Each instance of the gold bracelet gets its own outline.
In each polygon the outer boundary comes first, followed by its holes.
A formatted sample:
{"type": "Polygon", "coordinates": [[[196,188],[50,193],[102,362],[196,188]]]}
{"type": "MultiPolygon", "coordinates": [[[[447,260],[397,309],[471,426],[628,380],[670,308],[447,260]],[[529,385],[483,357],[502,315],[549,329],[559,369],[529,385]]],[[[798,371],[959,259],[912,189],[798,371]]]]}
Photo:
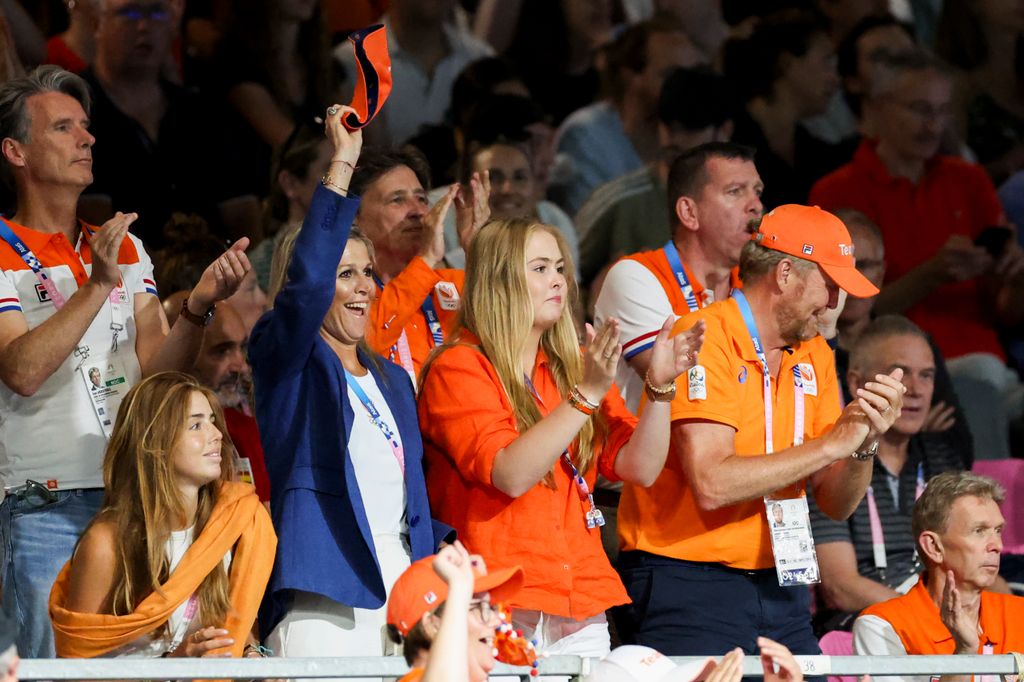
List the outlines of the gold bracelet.
{"type": "Polygon", "coordinates": [[[650,380],[649,371],[645,374],[644,385],[644,390],[649,400],[656,402],[669,402],[674,399],[676,392],[676,384],[673,382],[665,386],[655,386],[650,380]]]}
{"type": "Polygon", "coordinates": [[[323,176],[321,180],[322,184],[328,187],[333,188],[342,194],[342,196],[348,197],[348,193],[347,189],[342,187],[334,182],[329,173],[323,176]]]}
{"type": "Polygon", "coordinates": [[[337,163],[341,163],[349,167],[352,171],[354,173],[356,169],[356,166],[349,162],[345,160],[341,159],[332,160],[329,165],[333,165],[337,163]]]}

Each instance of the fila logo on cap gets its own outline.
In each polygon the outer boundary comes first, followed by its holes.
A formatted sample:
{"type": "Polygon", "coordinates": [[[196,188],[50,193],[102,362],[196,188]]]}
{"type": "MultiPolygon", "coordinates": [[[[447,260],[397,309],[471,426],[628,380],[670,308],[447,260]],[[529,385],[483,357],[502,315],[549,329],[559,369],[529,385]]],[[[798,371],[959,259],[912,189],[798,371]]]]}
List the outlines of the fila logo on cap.
{"type": "Polygon", "coordinates": [[[428,591],[424,596],[424,600],[429,606],[437,601],[437,595],[432,591],[428,591]]]}
{"type": "Polygon", "coordinates": [[[806,255],[812,255],[814,249],[813,245],[804,243],[802,247],[802,253],[806,255]]]}

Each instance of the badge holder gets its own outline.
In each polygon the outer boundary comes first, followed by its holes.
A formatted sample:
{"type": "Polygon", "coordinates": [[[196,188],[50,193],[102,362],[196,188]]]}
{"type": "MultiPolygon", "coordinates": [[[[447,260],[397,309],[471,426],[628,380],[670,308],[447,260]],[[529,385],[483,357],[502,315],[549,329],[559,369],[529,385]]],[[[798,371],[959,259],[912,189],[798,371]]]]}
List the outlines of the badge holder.
{"type": "Polygon", "coordinates": [[[110,439],[119,406],[127,394],[130,388],[125,369],[120,359],[114,353],[95,357],[91,357],[80,365],[78,370],[81,376],[95,413],[105,437],[110,439]]]}
{"type": "Polygon", "coordinates": [[[820,583],[820,575],[813,538],[811,532],[809,510],[805,496],[790,498],[773,498],[767,495],[764,500],[775,565],[780,586],[785,587],[820,583]]]}

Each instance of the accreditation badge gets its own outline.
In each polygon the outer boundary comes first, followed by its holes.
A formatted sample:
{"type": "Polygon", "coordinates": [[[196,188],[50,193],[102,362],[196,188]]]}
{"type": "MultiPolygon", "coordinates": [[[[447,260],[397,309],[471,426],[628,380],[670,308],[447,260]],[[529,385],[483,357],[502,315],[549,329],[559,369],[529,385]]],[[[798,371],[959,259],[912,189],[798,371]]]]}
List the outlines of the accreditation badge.
{"type": "Polygon", "coordinates": [[[805,495],[797,497],[776,499],[769,497],[764,498],[766,513],[770,532],[775,565],[780,586],[792,586],[813,584],[820,582],[820,574],[810,524],[809,511],[805,495]]]}
{"type": "Polygon", "coordinates": [[[254,485],[254,480],[253,471],[249,457],[235,456],[235,464],[237,479],[241,482],[254,485]]]}
{"type": "Polygon", "coordinates": [[[131,387],[123,364],[116,354],[107,354],[89,358],[79,366],[78,370],[81,375],[95,413],[105,437],[109,440],[116,418],[119,406],[131,387]]]}

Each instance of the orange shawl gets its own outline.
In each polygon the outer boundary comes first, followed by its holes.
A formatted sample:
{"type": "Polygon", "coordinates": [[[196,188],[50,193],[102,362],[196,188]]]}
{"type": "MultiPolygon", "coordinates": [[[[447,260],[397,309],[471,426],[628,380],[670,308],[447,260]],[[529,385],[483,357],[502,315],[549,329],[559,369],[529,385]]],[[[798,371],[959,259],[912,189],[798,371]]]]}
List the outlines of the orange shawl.
{"type": "Polygon", "coordinates": [[[138,639],[165,623],[176,609],[194,593],[208,574],[221,562],[229,551],[233,551],[229,580],[229,594],[232,607],[223,626],[234,640],[231,652],[234,657],[240,657],[256,617],[273,565],[277,540],[268,514],[250,485],[236,482],[224,482],[218,501],[204,530],[193,542],[174,571],[161,587],[164,594],[153,592],[141,602],[133,613],[121,616],[72,612],[65,608],[70,581],[71,560],[64,565],[51,591],[49,609],[54,630],[57,656],[73,658],[90,658],[100,656],[138,639]]]}

